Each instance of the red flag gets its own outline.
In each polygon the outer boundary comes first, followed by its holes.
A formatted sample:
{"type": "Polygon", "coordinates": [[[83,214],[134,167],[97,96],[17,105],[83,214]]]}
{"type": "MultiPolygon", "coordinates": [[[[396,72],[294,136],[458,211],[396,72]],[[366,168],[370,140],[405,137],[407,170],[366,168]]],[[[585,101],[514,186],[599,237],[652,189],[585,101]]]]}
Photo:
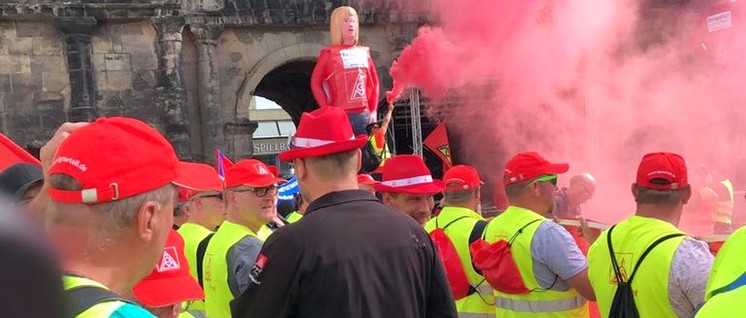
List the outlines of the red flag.
{"type": "Polygon", "coordinates": [[[29,153],[25,150],[16,144],[10,139],[4,135],[0,133],[0,171],[14,164],[21,163],[28,163],[35,164],[41,166],[40,161],[34,157],[29,153]]]}
{"type": "Polygon", "coordinates": [[[437,126],[424,141],[424,145],[438,156],[442,160],[443,164],[449,168],[452,166],[451,153],[447,132],[446,126],[445,122],[440,122],[437,126]]]}

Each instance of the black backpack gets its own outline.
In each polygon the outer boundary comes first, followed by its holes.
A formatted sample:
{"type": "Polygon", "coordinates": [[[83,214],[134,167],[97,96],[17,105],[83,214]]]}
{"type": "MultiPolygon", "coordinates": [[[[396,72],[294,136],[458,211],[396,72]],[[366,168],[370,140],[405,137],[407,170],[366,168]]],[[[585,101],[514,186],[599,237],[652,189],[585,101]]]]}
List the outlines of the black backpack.
{"type": "Polygon", "coordinates": [[[609,229],[607,236],[607,242],[610,253],[612,265],[618,285],[613,298],[608,318],[639,318],[639,314],[635,302],[631,285],[637,271],[639,267],[648,254],[652,250],[658,245],[666,240],[686,235],[682,233],[676,233],[667,235],[660,238],[651,244],[642,254],[640,258],[635,265],[627,281],[624,281],[616,258],[611,240],[611,235],[616,224],[609,229]]]}

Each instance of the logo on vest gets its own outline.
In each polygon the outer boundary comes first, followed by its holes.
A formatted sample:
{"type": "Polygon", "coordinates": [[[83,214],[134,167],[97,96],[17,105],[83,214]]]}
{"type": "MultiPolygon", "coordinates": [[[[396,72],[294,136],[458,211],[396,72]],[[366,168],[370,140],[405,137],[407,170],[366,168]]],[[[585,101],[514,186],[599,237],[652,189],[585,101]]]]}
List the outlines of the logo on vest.
{"type": "Polygon", "coordinates": [[[350,101],[363,99],[364,101],[366,98],[366,75],[362,72],[358,72],[353,89],[352,93],[349,99],[350,101]]]}
{"type": "MultiPolygon", "coordinates": [[[[619,269],[621,276],[622,280],[626,282],[628,281],[629,277],[627,269],[627,264],[631,264],[631,262],[633,255],[632,253],[615,253],[618,263],[619,269]]],[[[616,276],[612,266],[610,273],[610,279],[609,283],[615,285],[619,283],[616,276]]]]}
{"type": "Polygon", "coordinates": [[[164,272],[169,271],[176,270],[180,269],[180,265],[177,253],[176,248],[171,246],[165,248],[163,253],[161,262],[157,266],[158,272],[164,272]]]}
{"type": "Polygon", "coordinates": [[[253,283],[258,285],[261,284],[259,277],[267,264],[269,260],[264,254],[259,254],[257,258],[255,263],[250,272],[250,278],[253,283]]]}

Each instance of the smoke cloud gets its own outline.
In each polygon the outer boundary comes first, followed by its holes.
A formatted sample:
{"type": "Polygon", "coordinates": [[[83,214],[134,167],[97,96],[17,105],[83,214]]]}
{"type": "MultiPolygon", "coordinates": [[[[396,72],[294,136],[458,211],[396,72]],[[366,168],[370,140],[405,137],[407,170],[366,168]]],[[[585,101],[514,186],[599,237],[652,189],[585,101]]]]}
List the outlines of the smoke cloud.
{"type": "Polygon", "coordinates": [[[565,183],[573,173],[590,172],[598,181],[597,196],[583,209],[590,217],[609,222],[620,220],[634,212],[634,202],[630,192],[638,164],[643,154],[656,151],[677,152],[687,160],[692,184],[702,184],[706,170],[719,179],[735,177],[736,167],[743,155],[743,142],[739,129],[746,120],[741,107],[746,98],[744,63],[739,57],[746,56],[746,36],[737,37],[746,27],[746,23],[739,24],[740,5],[736,2],[719,6],[704,4],[656,4],[652,1],[614,0],[548,0],[538,1],[488,0],[433,0],[433,12],[438,19],[437,27],[423,27],[410,46],[405,49],[390,71],[396,86],[390,97],[405,87],[416,86],[430,101],[427,111],[430,116],[445,119],[452,134],[460,142],[451,146],[458,160],[478,166],[484,178],[501,181],[504,162],[517,151],[537,151],[552,161],[569,162],[572,170],[560,183],[565,183]]]}

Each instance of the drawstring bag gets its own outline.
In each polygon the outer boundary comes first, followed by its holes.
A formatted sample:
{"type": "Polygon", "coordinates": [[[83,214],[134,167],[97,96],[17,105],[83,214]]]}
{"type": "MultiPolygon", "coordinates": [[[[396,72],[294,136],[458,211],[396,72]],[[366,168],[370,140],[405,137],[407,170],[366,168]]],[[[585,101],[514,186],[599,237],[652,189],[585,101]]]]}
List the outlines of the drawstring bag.
{"type": "Polygon", "coordinates": [[[452,224],[459,220],[467,217],[463,216],[451,221],[442,228],[438,227],[438,218],[435,219],[436,227],[429,235],[437,251],[440,256],[446,272],[447,278],[455,300],[458,300],[467,297],[471,292],[471,287],[456,249],[449,237],[445,233],[445,229],[452,224]]]}
{"type": "Polygon", "coordinates": [[[660,238],[653,243],[642,253],[640,258],[635,265],[633,270],[627,281],[625,281],[617,261],[611,240],[611,235],[615,225],[608,230],[607,237],[607,242],[611,258],[611,261],[617,283],[617,287],[612,302],[608,318],[639,318],[639,314],[636,305],[631,284],[640,265],[651,250],[659,244],[669,239],[685,235],[681,233],[670,234],[660,238]]]}
{"type": "Polygon", "coordinates": [[[488,243],[483,237],[470,245],[470,249],[473,259],[473,263],[482,273],[485,279],[493,289],[505,294],[527,294],[533,291],[526,287],[523,281],[517,265],[512,255],[510,247],[519,234],[521,234],[525,228],[534,223],[542,220],[538,219],[528,223],[522,227],[511,237],[509,241],[501,240],[494,243],[488,243]]]}

